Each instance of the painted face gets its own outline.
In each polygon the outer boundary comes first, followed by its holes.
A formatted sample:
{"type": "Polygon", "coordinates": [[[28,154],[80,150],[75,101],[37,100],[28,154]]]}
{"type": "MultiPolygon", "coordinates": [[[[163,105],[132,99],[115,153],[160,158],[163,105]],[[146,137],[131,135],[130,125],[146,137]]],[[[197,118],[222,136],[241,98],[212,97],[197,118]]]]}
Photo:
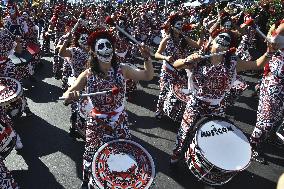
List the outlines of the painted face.
{"type": "Polygon", "coordinates": [[[79,45],[85,48],[87,47],[87,44],[88,34],[81,34],[79,39],[78,40],[79,45]]]}
{"type": "Polygon", "coordinates": [[[179,30],[183,29],[182,28],[182,26],[183,22],[181,21],[177,21],[174,25],[175,28],[179,30]]]}
{"type": "Polygon", "coordinates": [[[226,21],[224,24],[224,28],[227,29],[231,29],[232,27],[232,22],[230,21],[226,21]]]}
{"type": "Polygon", "coordinates": [[[95,44],[95,51],[99,60],[104,63],[111,63],[111,62],[113,55],[113,50],[111,42],[107,39],[99,39],[95,44]]]}
{"type": "Polygon", "coordinates": [[[10,15],[13,15],[17,12],[16,11],[12,6],[9,10],[10,15]]]}
{"type": "Polygon", "coordinates": [[[231,42],[231,38],[229,34],[227,33],[223,33],[219,34],[214,40],[214,43],[216,48],[219,49],[229,48],[231,42]]]}
{"type": "Polygon", "coordinates": [[[26,20],[28,18],[28,14],[25,12],[24,11],[22,15],[26,20]]]}

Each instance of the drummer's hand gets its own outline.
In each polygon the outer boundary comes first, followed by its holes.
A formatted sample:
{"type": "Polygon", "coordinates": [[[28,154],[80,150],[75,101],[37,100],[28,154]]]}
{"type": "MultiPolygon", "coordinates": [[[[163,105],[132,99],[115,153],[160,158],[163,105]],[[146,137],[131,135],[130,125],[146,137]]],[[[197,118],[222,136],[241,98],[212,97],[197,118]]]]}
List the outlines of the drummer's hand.
{"type": "Polygon", "coordinates": [[[68,91],[64,93],[63,96],[64,98],[65,96],[65,99],[63,103],[64,105],[68,105],[69,104],[73,101],[75,100],[79,100],[80,96],[80,92],[79,91],[75,91],[69,92],[68,91]]]}
{"type": "Polygon", "coordinates": [[[275,43],[267,42],[267,52],[269,53],[273,53],[277,51],[280,47],[280,44],[279,43],[275,43]]]}
{"type": "Polygon", "coordinates": [[[174,61],[173,57],[171,56],[166,56],[165,59],[168,63],[173,63],[174,61]]]}
{"type": "Polygon", "coordinates": [[[190,66],[195,64],[195,63],[200,61],[201,59],[201,55],[197,54],[199,53],[195,53],[189,56],[185,59],[185,63],[186,65],[190,65],[190,66]]]}
{"type": "Polygon", "coordinates": [[[150,48],[143,43],[142,43],[140,47],[139,45],[139,49],[141,53],[141,56],[145,59],[151,58],[150,49],[150,48]]]}

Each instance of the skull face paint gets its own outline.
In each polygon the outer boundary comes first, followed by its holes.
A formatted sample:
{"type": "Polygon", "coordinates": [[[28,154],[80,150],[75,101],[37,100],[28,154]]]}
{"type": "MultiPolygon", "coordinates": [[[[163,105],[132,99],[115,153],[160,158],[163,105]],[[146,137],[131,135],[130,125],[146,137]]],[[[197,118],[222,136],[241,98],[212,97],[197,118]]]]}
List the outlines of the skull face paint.
{"type": "Polygon", "coordinates": [[[13,15],[17,12],[16,11],[12,6],[9,10],[10,15],[13,15]]]}
{"type": "Polygon", "coordinates": [[[183,29],[182,28],[182,26],[183,22],[181,21],[177,21],[174,25],[175,28],[179,30],[183,29]]]}
{"type": "Polygon", "coordinates": [[[111,42],[107,39],[99,39],[95,44],[95,51],[97,55],[98,60],[102,62],[103,63],[111,63],[111,62],[113,55],[113,50],[111,42]]]}
{"type": "Polygon", "coordinates": [[[227,29],[231,29],[232,27],[232,22],[230,21],[226,21],[224,24],[224,28],[227,29]]]}
{"type": "Polygon", "coordinates": [[[231,38],[229,34],[227,33],[221,33],[214,39],[215,45],[215,47],[218,49],[223,48],[227,48],[229,47],[231,42],[231,38]]]}
{"type": "Polygon", "coordinates": [[[87,46],[87,44],[88,34],[81,34],[78,40],[78,44],[82,47],[86,48],[87,46]]]}

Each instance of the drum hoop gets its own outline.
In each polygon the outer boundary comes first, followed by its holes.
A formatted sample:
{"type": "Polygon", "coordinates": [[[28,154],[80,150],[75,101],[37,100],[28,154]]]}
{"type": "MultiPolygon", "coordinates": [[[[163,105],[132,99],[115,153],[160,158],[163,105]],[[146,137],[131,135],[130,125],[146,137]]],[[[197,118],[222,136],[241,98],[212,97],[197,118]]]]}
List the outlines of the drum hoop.
{"type": "MultiPolygon", "coordinates": [[[[121,139],[117,139],[108,142],[101,146],[96,152],[93,157],[93,161],[105,147],[113,143],[118,142],[127,142],[135,145],[142,149],[145,154],[146,154],[149,159],[149,160],[151,163],[152,169],[152,173],[149,181],[146,187],[144,188],[146,189],[150,188],[153,182],[154,182],[155,174],[155,165],[152,157],[144,147],[143,147],[139,144],[131,140],[121,139]]],[[[93,179],[94,179],[97,185],[101,188],[103,188],[104,187],[99,184],[101,183],[98,183],[96,178],[91,174],[93,179]]],[[[92,160],[91,167],[92,173],[93,171],[93,164],[94,160],[93,162],[92,160]]]]}
{"type": "Polygon", "coordinates": [[[20,95],[22,95],[22,87],[20,83],[20,82],[15,79],[8,77],[0,77],[0,81],[1,79],[10,80],[11,80],[16,83],[17,83],[18,87],[17,92],[16,90],[15,94],[4,100],[0,102],[0,104],[4,103],[3,104],[8,102],[17,97],[20,95]]]}
{"type": "MultiPolygon", "coordinates": [[[[220,120],[225,121],[233,125],[238,129],[243,132],[242,130],[235,126],[235,125],[232,121],[227,118],[221,116],[213,115],[205,115],[197,121],[195,125],[199,125],[198,126],[206,122],[213,120],[220,120]]],[[[251,161],[251,160],[249,161],[247,165],[245,165],[242,169],[236,170],[226,170],[219,167],[210,162],[207,158],[204,157],[203,153],[200,153],[200,154],[204,160],[211,164],[217,169],[221,171],[228,172],[239,172],[244,170],[250,165],[251,161]]],[[[197,133],[194,137],[195,138],[196,144],[197,148],[198,146],[197,133]]],[[[198,128],[194,128],[195,130],[196,133],[197,131],[198,128]]]]}

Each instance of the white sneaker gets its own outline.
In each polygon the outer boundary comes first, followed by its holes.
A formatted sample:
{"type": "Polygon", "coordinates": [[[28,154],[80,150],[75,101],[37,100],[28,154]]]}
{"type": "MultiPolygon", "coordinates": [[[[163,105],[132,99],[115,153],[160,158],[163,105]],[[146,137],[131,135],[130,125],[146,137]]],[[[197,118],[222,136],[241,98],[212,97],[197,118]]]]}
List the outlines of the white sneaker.
{"type": "Polygon", "coordinates": [[[19,150],[23,148],[23,145],[19,136],[18,134],[17,137],[15,146],[15,150],[19,150]]]}

